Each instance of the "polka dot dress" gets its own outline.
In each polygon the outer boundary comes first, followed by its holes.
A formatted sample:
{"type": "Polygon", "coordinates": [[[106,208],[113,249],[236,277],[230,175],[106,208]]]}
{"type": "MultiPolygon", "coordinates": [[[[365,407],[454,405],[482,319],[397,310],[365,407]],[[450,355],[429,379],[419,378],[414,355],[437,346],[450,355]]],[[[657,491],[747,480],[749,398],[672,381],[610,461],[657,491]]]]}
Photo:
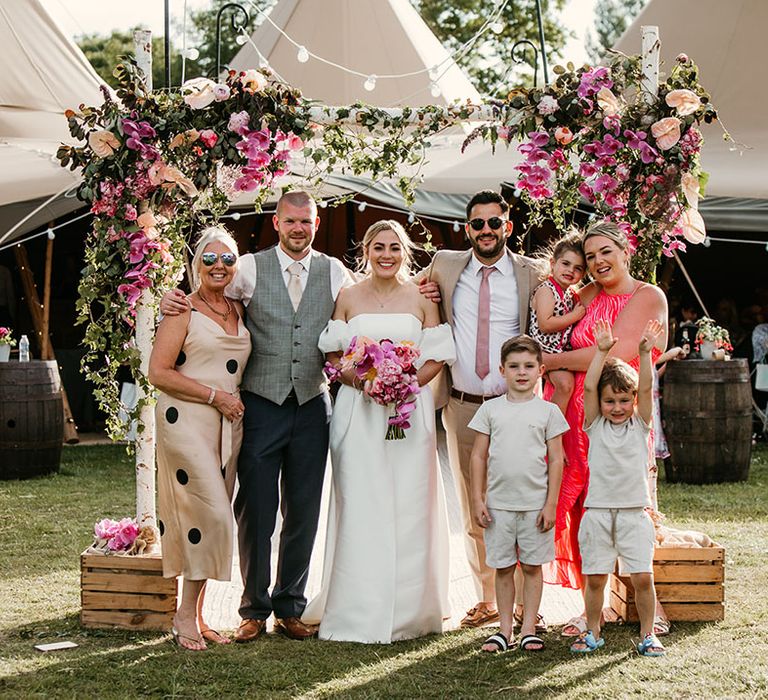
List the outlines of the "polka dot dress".
{"type": "MultiPolygon", "coordinates": [[[[156,413],[158,472],[158,525],[161,536],[164,576],[182,575],[191,580],[213,579],[229,581],[232,567],[233,519],[230,503],[236,476],[237,457],[242,439],[242,420],[230,423],[213,406],[180,400],[159,391],[156,413]]],[[[250,336],[241,320],[238,325],[238,336],[229,336],[215,321],[193,309],[182,350],[176,361],[177,371],[206,385],[231,393],[238,388],[251,349],[250,336]]]]}

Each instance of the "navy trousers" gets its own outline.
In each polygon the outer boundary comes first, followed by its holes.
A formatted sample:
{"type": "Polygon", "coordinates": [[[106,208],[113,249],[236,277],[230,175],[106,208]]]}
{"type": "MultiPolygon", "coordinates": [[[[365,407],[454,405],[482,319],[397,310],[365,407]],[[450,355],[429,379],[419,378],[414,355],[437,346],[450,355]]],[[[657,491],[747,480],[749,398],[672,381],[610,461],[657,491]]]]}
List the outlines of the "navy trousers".
{"type": "Polygon", "coordinates": [[[240,564],[244,587],[239,613],[242,619],[267,619],[273,611],[277,618],[300,616],[306,604],[305,590],[310,559],[317,530],[323,482],[328,450],[328,396],[323,393],[300,406],[293,394],[281,406],[248,391],[241,391],[241,397],[245,407],[243,440],[238,465],[239,490],[233,505],[237,522],[240,564]],[[275,584],[271,592],[271,540],[275,527],[278,506],[283,516],[275,584]]]}

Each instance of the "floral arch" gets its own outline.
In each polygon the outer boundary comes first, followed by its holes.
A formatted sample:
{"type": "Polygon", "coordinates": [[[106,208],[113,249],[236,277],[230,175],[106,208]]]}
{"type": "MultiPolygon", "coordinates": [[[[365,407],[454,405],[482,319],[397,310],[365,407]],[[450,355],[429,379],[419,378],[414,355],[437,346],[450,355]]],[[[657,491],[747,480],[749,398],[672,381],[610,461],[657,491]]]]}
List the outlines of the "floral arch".
{"type": "Polygon", "coordinates": [[[556,81],[542,88],[512,90],[506,100],[487,104],[386,110],[358,104],[342,108],[322,107],[303,99],[299,92],[255,70],[228,74],[221,83],[201,78],[187,82],[178,92],[147,92],[135,63],[117,66],[119,104],[106,91],[104,104],[67,113],[71,134],[84,143],[77,147],[62,146],[57,154],[63,166],[82,169],[83,181],[77,193],[94,214],[78,301],[78,321],[87,323],[85,369],[96,386],[96,397],[108,415],[110,436],[121,437],[125,426],[119,419],[118,366],[127,364],[144,392],[134,417],[150,402],[151,390],[141,369],[141,355],[134,339],[137,302],[147,289],[156,296],[174,283],[183,271],[184,248],[189,232],[227,211],[229,190],[253,191],[258,208],[288,169],[300,166],[309,189],[320,185],[325,175],[337,169],[372,179],[395,178],[407,203],[418,185],[418,178],[398,175],[402,165],[417,166],[425,160],[431,136],[460,121],[482,121],[466,140],[481,138],[497,146],[517,141],[524,160],[517,168],[517,186],[529,207],[531,225],[550,219],[561,229],[582,198],[625,229],[635,250],[634,272],[651,281],[661,255],[704,240],[704,226],[696,205],[707,178],[698,164],[702,138],[697,125],[716,119],[716,111],[698,80],[698,68],[684,55],[679,56],[665,81],[649,89],[640,56],[618,56],[607,66],[556,66],[556,81]]]}

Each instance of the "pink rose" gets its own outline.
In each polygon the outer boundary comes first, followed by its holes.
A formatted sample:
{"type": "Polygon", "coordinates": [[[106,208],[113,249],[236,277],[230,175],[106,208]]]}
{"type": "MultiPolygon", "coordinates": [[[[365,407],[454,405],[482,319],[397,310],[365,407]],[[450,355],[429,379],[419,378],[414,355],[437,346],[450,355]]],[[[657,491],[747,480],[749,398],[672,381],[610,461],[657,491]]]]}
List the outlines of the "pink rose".
{"type": "Polygon", "coordinates": [[[567,127],[558,127],[555,132],[555,140],[561,145],[567,145],[573,140],[574,136],[571,130],[567,127]]]}
{"type": "Polygon", "coordinates": [[[212,129],[207,129],[200,132],[200,139],[207,148],[213,148],[216,144],[218,140],[218,136],[212,129]]]}
{"type": "Polygon", "coordinates": [[[680,129],[681,125],[680,120],[674,117],[666,117],[652,124],[651,128],[651,132],[656,141],[658,148],[663,151],[668,150],[678,143],[681,133],[680,129]]]}
{"type": "Polygon", "coordinates": [[[695,113],[701,106],[701,100],[698,95],[692,91],[687,89],[677,89],[671,91],[667,94],[665,99],[666,103],[669,107],[675,108],[676,112],[679,116],[685,116],[695,113]]]}

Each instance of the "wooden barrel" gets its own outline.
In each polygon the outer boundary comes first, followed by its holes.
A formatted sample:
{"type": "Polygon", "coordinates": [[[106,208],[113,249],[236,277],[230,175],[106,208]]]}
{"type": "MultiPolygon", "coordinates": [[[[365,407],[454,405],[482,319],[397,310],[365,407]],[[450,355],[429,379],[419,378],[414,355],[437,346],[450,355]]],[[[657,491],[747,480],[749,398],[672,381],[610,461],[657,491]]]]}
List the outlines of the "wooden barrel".
{"type": "Polygon", "coordinates": [[[698,484],[747,480],[751,455],[752,411],[748,364],[746,358],[727,361],[687,360],[669,363],[664,378],[662,413],[670,455],[666,469],[666,481],[698,484]]]}
{"type": "Polygon", "coordinates": [[[21,479],[59,471],[63,439],[63,407],[59,374],[55,361],[33,361],[26,362],[10,362],[0,363],[0,479],[21,479]]]}

